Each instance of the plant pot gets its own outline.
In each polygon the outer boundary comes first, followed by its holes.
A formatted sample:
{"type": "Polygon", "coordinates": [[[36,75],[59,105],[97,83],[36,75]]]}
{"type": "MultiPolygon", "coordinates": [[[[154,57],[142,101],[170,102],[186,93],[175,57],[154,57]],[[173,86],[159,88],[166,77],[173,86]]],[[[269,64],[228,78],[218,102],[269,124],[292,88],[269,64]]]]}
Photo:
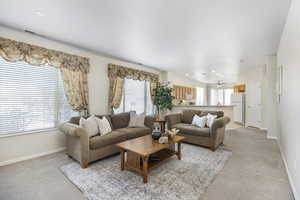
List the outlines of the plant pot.
{"type": "Polygon", "coordinates": [[[161,121],[159,120],[164,120],[165,115],[165,111],[159,110],[161,111],[156,112],[155,116],[156,120],[161,121]]]}

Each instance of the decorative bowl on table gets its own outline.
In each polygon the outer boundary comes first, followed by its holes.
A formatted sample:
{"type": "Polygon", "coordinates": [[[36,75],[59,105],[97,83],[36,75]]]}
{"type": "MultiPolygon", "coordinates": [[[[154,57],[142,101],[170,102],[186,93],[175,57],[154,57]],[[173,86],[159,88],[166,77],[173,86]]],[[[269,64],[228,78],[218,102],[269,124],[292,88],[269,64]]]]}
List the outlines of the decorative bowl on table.
{"type": "Polygon", "coordinates": [[[167,131],[168,135],[169,138],[172,139],[176,136],[179,131],[178,129],[174,128],[172,129],[167,131]]]}

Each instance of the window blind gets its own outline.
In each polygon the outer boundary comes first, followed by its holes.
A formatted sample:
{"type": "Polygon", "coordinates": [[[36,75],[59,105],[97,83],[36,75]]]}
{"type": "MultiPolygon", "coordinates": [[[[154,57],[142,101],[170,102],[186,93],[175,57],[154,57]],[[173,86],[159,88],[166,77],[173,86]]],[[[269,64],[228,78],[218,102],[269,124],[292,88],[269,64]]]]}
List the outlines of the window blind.
{"type": "Polygon", "coordinates": [[[219,105],[217,104],[226,105],[231,105],[231,96],[234,91],[232,88],[225,88],[219,89],[215,88],[211,88],[210,91],[210,105],[219,105]]]}
{"type": "Polygon", "coordinates": [[[8,62],[1,58],[0,59],[0,135],[52,128],[56,127],[60,123],[69,120],[70,116],[78,115],[78,113],[72,111],[70,106],[67,101],[64,92],[63,83],[61,78],[59,69],[49,66],[33,66],[25,62],[8,62]]]}

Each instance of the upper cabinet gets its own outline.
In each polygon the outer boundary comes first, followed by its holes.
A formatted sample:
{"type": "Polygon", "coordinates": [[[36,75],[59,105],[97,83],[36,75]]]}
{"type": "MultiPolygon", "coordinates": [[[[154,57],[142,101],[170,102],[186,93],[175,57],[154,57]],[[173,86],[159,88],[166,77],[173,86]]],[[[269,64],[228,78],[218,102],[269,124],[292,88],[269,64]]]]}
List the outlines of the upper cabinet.
{"type": "Polygon", "coordinates": [[[196,98],[196,88],[189,87],[176,85],[173,85],[174,90],[174,94],[173,94],[175,97],[175,99],[180,100],[195,100],[196,98]]]}
{"type": "Polygon", "coordinates": [[[234,92],[236,93],[245,92],[246,87],[245,84],[240,84],[242,85],[235,85],[234,88],[234,92]]]}

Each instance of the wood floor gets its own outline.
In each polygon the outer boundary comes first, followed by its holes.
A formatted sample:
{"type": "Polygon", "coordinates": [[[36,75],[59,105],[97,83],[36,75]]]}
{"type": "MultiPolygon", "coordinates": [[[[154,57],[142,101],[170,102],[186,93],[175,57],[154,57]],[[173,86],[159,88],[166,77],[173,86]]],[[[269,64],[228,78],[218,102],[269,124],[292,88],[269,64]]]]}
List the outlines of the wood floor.
{"type": "MultiPolygon", "coordinates": [[[[227,131],[224,144],[233,150],[233,154],[226,164],[224,168],[209,187],[202,200],[293,200],[293,197],[279,149],[275,140],[267,140],[265,133],[254,129],[239,128],[234,130],[227,131]]],[[[85,199],[77,188],[60,172],[59,167],[72,161],[63,152],[7,166],[0,167],[0,200],[59,200],[70,199],[74,200],[85,199]]]]}

